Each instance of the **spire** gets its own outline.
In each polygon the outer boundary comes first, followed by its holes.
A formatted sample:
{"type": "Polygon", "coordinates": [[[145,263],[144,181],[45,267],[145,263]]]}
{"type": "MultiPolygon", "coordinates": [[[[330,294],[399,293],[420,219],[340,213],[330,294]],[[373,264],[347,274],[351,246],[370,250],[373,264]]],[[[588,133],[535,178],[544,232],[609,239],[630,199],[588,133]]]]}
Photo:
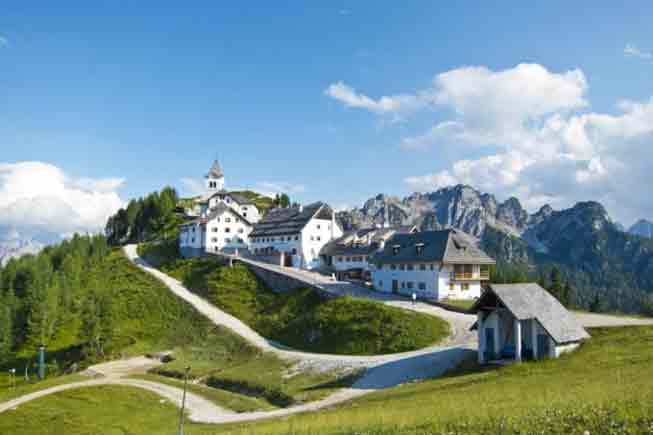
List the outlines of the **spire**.
{"type": "Polygon", "coordinates": [[[214,162],[207,175],[207,178],[211,178],[215,179],[224,178],[224,174],[217,159],[214,162]]]}

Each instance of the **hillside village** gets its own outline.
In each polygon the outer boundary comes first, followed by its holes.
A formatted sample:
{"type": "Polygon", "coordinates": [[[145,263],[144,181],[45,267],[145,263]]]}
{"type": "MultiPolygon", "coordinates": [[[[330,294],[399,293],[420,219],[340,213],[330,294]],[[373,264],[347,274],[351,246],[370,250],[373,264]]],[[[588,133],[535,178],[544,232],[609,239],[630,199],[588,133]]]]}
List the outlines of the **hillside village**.
{"type": "Polygon", "coordinates": [[[590,336],[556,298],[534,283],[492,285],[490,281],[490,268],[496,261],[477,247],[473,237],[457,229],[421,231],[415,226],[390,226],[386,224],[344,232],[337,220],[335,211],[326,203],[318,202],[312,204],[273,208],[263,215],[252,201],[226,189],[225,173],[216,160],[205,176],[206,191],[196,199],[192,208],[186,210],[186,221],[179,226],[179,253],[187,258],[215,255],[246,259],[248,265],[265,264],[311,272],[316,283],[319,276],[329,275],[334,282],[345,281],[375,291],[429,301],[466,300],[476,301],[470,311],[479,315],[473,328],[478,331],[479,363],[508,358],[519,361],[524,357],[535,359],[544,355],[554,357],[573,349],[590,336]]]}

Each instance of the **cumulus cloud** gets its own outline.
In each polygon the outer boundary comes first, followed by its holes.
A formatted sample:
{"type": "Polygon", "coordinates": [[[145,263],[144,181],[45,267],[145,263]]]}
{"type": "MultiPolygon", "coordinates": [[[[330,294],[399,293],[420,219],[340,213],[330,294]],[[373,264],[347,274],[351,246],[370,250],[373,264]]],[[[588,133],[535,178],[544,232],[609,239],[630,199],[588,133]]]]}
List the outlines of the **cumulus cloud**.
{"type": "Polygon", "coordinates": [[[627,57],[635,57],[646,60],[652,60],[653,56],[650,52],[640,50],[636,45],[630,43],[625,46],[624,51],[624,55],[627,57]]]}
{"type": "Polygon", "coordinates": [[[124,180],[119,178],[97,179],[71,177],[58,167],[44,162],[21,162],[17,163],[0,163],[0,225],[24,232],[45,232],[66,236],[76,232],[98,232],[102,230],[109,216],[122,206],[123,202],[115,190],[124,184],[124,180]]]}
{"type": "MultiPolygon", "coordinates": [[[[404,95],[423,101],[417,108],[434,107],[440,109],[437,121],[424,133],[402,138],[400,145],[404,150],[423,151],[442,146],[453,146],[475,157],[445,163],[445,168],[426,174],[407,177],[404,182],[411,190],[426,191],[457,183],[469,184],[502,197],[517,196],[532,210],[548,202],[555,207],[567,207],[577,201],[592,199],[602,201],[614,216],[624,221],[642,217],[653,217],[653,204],[650,200],[649,185],[653,147],[653,101],[620,101],[611,114],[591,111],[587,98],[588,84],[584,73],[577,69],[559,72],[553,72],[538,64],[519,64],[512,68],[494,71],[482,66],[459,68],[436,75],[430,88],[404,95]]],[[[399,108],[387,103],[379,109],[380,101],[352,91],[348,105],[382,115],[399,108]]],[[[626,51],[632,55],[647,55],[632,46],[626,51]]]]}

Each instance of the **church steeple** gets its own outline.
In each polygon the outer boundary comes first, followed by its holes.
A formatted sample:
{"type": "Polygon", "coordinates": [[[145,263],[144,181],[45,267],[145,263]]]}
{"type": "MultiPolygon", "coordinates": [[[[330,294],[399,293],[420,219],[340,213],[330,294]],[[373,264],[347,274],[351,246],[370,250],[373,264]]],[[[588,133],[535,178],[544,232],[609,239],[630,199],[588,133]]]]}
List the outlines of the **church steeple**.
{"type": "Polygon", "coordinates": [[[219,191],[224,189],[224,173],[218,161],[215,160],[207,175],[205,176],[206,180],[206,187],[209,192],[214,192],[219,191]]]}

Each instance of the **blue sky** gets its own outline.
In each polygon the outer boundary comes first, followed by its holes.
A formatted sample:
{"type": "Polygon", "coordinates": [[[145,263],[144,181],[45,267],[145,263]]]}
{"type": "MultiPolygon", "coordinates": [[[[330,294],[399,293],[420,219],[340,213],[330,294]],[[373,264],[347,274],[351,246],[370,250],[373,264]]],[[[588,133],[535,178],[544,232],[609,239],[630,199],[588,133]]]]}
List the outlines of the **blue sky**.
{"type": "MultiPolygon", "coordinates": [[[[52,164],[72,178],[125,179],[112,186],[123,200],[171,184],[188,193],[188,184],[180,180],[201,176],[217,154],[226,171],[228,187],[271,188],[282,184],[299,201],[322,199],[336,205],[355,205],[381,191],[400,195],[442,186],[445,181],[472,183],[501,197],[516,194],[533,210],[546,201],[563,208],[580,199],[603,200],[612,214],[627,223],[637,217],[653,217],[645,196],[620,205],[617,168],[625,162],[613,162],[614,134],[601,123],[602,115],[619,117],[637,110],[619,105],[623,100],[640,104],[646,121],[651,98],[653,2],[630,2],[626,8],[617,2],[544,2],[536,6],[522,2],[467,2],[451,5],[440,2],[255,2],[187,2],[28,2],[4,2],[0,19],[0,163],[36,161],[52,164]],[[482,68],[488,74],[474,75],[487,89],[504,80],[493,76],[505,71],[507,86],[530,86],[535,77],[543,81],[536,98],[520,109],[527,115],[478,112],[485,102],[466,95],[464,103],[452,96],[453,89],[433,78],[457,70],[456,81],[475,88],[464,67],[482,68]],[[525,163],[522,144],[542,135],[540,130],[554,115],[567,125],[583,124],[596,145],[580,153],[556,144],[554,153],[525,163]],[[504,162],[516,152],[521,156],[519,169],[500,170],[505,177],[494,187],[486,158],[494,156],[504,162]],[[407,140],[425,135],[432,127],[454,121],[466,139],[449,131],[418,147],[406,146],[407,140]],[[563,95],[548,110],[538,111],[551,87],[570,81],[583,95],[563,95]],[[406,95],[420,107],[392,106],[386,110],[377,104],[384,95],[390,102],[406,95]],[[551,176],[565,170],[585,187],[575,190],[551,176]],[[495,125],[523,126],[525,134],[509,139],[495,125]],[[466,171],[454,166],[462,160],[479,164],[466,171]],[[342,92],[336,96],[326,91],[340,82],[342,92]],[[516,70],[519,64],[537,65],[540,69],[516,70]],[[493,140],[474,140],[480,134],[493,140]]],[[[627,171],[642,185],[648,167],[639,161],[627,171]]],[[[628,149],[635,157],[651,137],[645,130],[628,149]]],[[[512,107],[513,101],[499,99],[490,104],[512,107]]],[[[489,91],[481,97],[500,95],[489,91]]]]}

